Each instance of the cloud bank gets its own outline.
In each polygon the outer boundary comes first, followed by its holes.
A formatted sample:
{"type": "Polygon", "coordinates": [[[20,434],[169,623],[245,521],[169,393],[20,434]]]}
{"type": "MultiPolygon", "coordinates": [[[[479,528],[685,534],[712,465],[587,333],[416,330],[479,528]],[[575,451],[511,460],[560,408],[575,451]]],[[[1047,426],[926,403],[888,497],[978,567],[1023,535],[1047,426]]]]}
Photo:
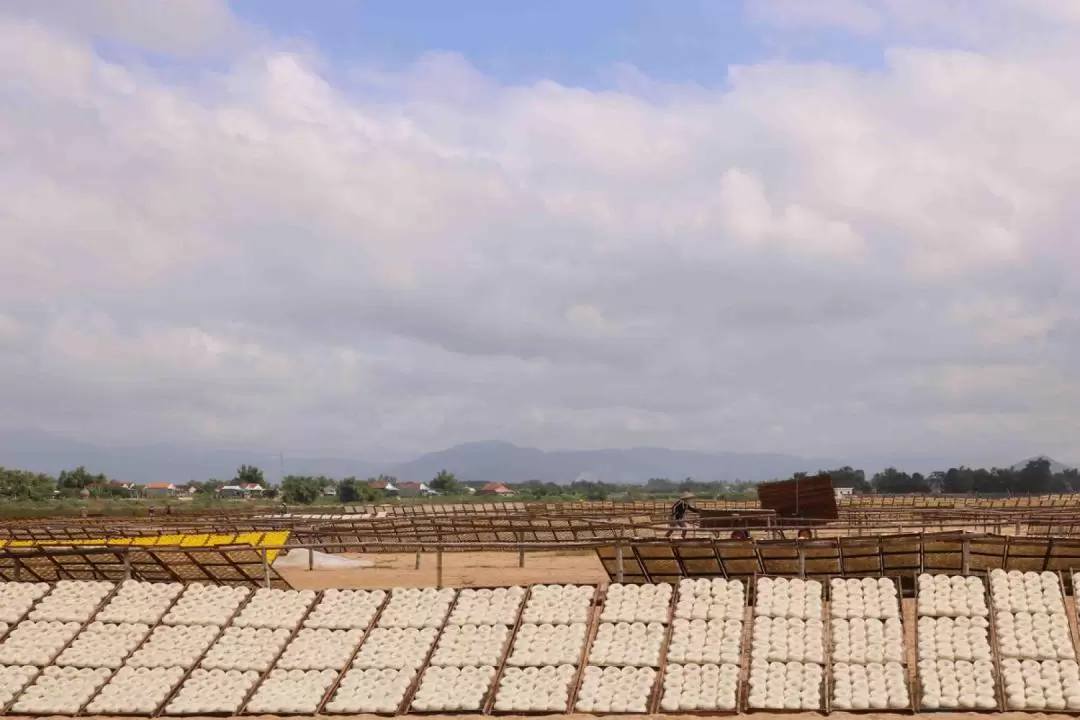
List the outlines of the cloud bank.
{"type": "Polygon", "coordinates": [[[1076,237],[1080,183],[1080,21],[1070,2],[993,0],[963,35],[917,2],[866,2],[756,4],[755,20],[782,45],[824,26],[879,39],[884,64],[870,69],[777,60],[731,68],[724,89],[655,83],[644,77],[604,92],[544,82],[512,87],[482,76],[459,56],[434,53],[399,73],[329,65],[315,53],[238,21],[223,4],[173,3],[168,18],[137,13],[138,3],[10,4],[0,16],[0,426],[41,428],[97,442],[173,442],[381,456],[495,438],[544,447],[579,448],[638,445],[835,455],[881,452],[954,453],[961,459],[1009,460],[1039,452],[1080,461],[1080,241],[1076,237]]]}

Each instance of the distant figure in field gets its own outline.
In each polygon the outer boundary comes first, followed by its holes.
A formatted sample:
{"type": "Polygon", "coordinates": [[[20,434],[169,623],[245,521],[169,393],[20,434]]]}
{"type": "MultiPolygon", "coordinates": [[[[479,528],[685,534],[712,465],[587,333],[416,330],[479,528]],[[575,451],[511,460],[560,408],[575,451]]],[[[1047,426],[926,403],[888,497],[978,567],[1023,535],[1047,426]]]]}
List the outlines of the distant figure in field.
{"type": "Polygon", "coordinates": [[[148,517],[152,518],[154,517],[156,512],[156,508],[152,505],[150,506],[149,506],[147,510],[148,514],[148,517]]]}
{"type": "Polygon", "coordinates": [[[670,539],[676,528],[682,528],[682,537],[686,538],[686,529],[690,527],[690,523],[686,519],[687,512],[699,513],[698,509],[689,503],[690,499],[694,496],[691,494],[684,494],[672,507],[670,513],[670,523],[671,529],[666,533],[665,537],[670,539]]]}

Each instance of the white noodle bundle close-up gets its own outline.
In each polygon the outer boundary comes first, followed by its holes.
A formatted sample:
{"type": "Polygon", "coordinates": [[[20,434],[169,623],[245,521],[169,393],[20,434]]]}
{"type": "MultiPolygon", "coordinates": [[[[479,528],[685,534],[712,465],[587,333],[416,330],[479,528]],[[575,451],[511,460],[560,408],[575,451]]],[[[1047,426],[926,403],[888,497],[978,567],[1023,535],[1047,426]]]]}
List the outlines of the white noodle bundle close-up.
{"type": "Polygon", "coordinates": [[[796,578],[776,578],[762,577],[757,579],[754,612],[755,616],[778,618],[813,619],[821,619],[823,604],[822,592],[823,586],[819,581],[796,578]]]}
{"type": "Polygon", "coordinates": [[[934,659],[976,661],[988,661],[992,659],[992,652],[989,637],[989,625],[986,619],[981,617],[924,617],[919,618],[917,627],[918,637],[918,654],[920,659],[934,659]]]}
{"type": "Polygon", "coordinates": [[[352,629],[367,629],[386,597],[386,592],[382,590],[348,590],[330,589],[325,591],[318,604],[304,620],[304,627],[318,629],[322,628],[347,630],[352,629]]]}
{"type": "Polygon", "coordinates": [[[981,578],[973,576],[930,575],[925,573],[918,576],[916,604],[918,616],[949,617],[989,617],[989,612],[985,597],[985,586],[981,578]]]}
{"type": "Polygon", "coordinates": [[[183,590],[182,583],[157,583],[126,580],[120,586],[117,592],[95,618],[97,621],[115,623],[142,623],[153,626],[161,619],[173,601],[183,590]]]}
{"type": "Polygon", "coordinates": [[[884,664],[877,662],[864,665],[839,662],[832,665],[832,703],[834,708],[841,710],[889,709],[896,710],[910,707],[911,701],[907,686],[907,676],[905,668],[899,662],[889,662],[884,664]]]}
{"type": "Polygon", "coordinates": [[[572,684],[576,676],[577,667],[570,664],[555,666],[529,667],[523,668],[507,667],[500,679],[496,695],[494,709],[499,712],[545,712],[562,713],[567,711],[572,684]]]}
{"type": "Polygon", "coordinates": [[[303,628],[288,645],[276,664],[275,668],[287,670],[304,670],[343,669],[349,662],[364,636],[364,631],[360,629],[344,630],[331,630],[327,628],[303,628]]]}
{"type": "Polygon", "coordinates": [[[456,667],[465,667],[498,666],[510,634],[510,628],[505,625],[449,625],[444,628],[430,662],[431,666],[456,667]]]}
{"type": "Polygon", "coordinates": [[[243,671],[233,670],[195,668],[165,709],[165,714],[237,713],[250,691],[259,680],[260,673],[252,670],[243,671]]]}
{"type": "Polygon", "coordinates": [[[250,670],[262,672],[269,668],[289,639],[291,631],[280,628],[276,629],[244,627],[228,627],[207,652],[200,665],[203,669],[220,669],[228,671],[243,671],[250,670]]]}
{"type": "Polygon", "coordinates": [[[549,665],[554,666],[567,664],[578,665],[587,639],[587,624],[581,623],[556,625],[546,624],[522,624],[519,629],[507,661],[510,666],[524,667],[549,665]]]}
{"type": "Polygon", "coordinates": [[[389,628],[375,627],[369,634],[352,664],[359,669],[419,669],[423,664],[439,632],[434,628],[389,628]]]}
{"type": "Polygon", "coordinates": [[[484,589],[465,588],[460,591],[455,605],[447,622],[450,625],[514,625],[526,593],[524,588],[517,586],[506,588],[484,589]]]}
{"type": "Polygon", "coordinates": [[[598,666],[628,666],[639,667],[643,666],[658,667],[660,663],[660,655],[667,626],[657,622],[647,624],[640,622],[631,623],[622,622],[618,623],[600,623],[589,655],[588,664],[598,666]]]}
{"type": "Polygon", "coordinates": [[[113,583],[102,581],[81,581],[59,580],[52,590],[35,605],[28,615],[28,619],[38,621],[69,622],[85,622],[93,616],[102,600],[114,589],[113,583]]]}
{"type": "Polygon", "coordinates": [[[874,578],[850,579],[833,578],[830,582],[831,603],[830,612],[832,618],[852,618],[897,619],[901,617],[899,597],[895,583],[889,578],[874,578]]]}
{"type": "Polygon", "coordinates": [[[799,662],[820,663],[824,662],[824,622],[819,618],[812,618],[805,620],[797,618],[772,618],[765,616],[755,616],[753,625],[751,643],[751,656],[755,659],[773,662],[799,662]]]}
{"type": "Polygon", "coordinates": [[[111,670],[103,668],[77,668],[49,666],[40,673],[32,684],[23,691],[10,710],[17,714],[74,715],[84,706],[112,674],[111,670]]]}
{"type": "Polygon", "coordinates": [[[192,668],[220,632],[218,627],[211,625],[160,625],[152,631],[149,637],[124,663],[129,666],[154,668],[171,667],[192,668]]]}
{"type": "Polygon", "coordinates": [[[752,660],[750,668],[748,702],[750,708],[757,709],[814,710],[822,708],[821,692],[824,674],[822,666],[816,663],[786,662],[767,662],[760,660],[752,660]]]}
{"type": "Polygon", "coordinates": [[[402,702],[417,673],[416,666],[401,670],[390,668],[355,668],[347,671],[333,697],[326,705],[326,711],[335,714],[348,714],[367,713],[394,714],[402,702]]]}
{"type": "Polygon", "coordinates": [[[716,711],[731,711],[736,709],[739,677],[739,667],[733,664],[718,665],[710,663],[705,665],[691,664],[687,665],[669,664],[664,675],[663,690],[660,708],[665,712],[716,711]]]}
{"type": "Polygon", "coordinates": [[[1006,709],[1012,710],[1060,712],[1067,709],[1071,711],[1080,710],[1080,668],[1074,660],[1057,661],[1053,660],[1039,661],[1008,658],[1001,661],[1005,695],[1006,709]]]}
{"type": "Polygon", "coordinates": [[[0,665],[34,665],[40,667],[50,665],[54,658],[80,630],[81,624],[77,622],[43,621],[25,620],[17,625],[0,643],[0,665]]]}
{"type": "Polygon", "coordinates": [[[7,624],[13,624],[17,622],[28,612],[35,602],[49,592],[50,586],[46,583],[0,582],[0,622],[7,624]]]}
{"type": "Polygon", "coordinates": [[[608,588],[600,618],[601,623],[667,623],[670,613],[670,607],[673,590],[671,584],[648,584],[632,585],[613,583],[608,588]]]}
{"type": "Polygon", "coordinates": [[[678,598],[674,614],[675,618],[690,620],[743,620],[746,606],[746,587],[742,581],[720,578],[704,579],[687,579],[680,580],[678,587],[678,598]]]}
{"type": "Polygon", "coordinates": [[[993,662],[986,660],[977,661],[938,659],[921,659],[918,664],[918,675],[922,690],[921,706],[930,709],[973,709],[988,710],[996,707],[994,670],[993,662]]]}
{"type": "Polygon", "coordinates": [[[338,673],[333,670],[294,670],[274,669],[259,686],[248,702],[247,712],[265,714],[315,714],[325,696],[336,680],[338,673]]]}
{"type": "Polygon", "coordinates": [[[120,667],[125,658],[139,645],[149,632],[149,626],[142,623],[105,623],[96,621],[89,624],[59,656],[55,661],[57,665],[79,667],[100,667],[116,669],[120,667]]]}
{"type": "Polygon", "coordinates": [[[455,591],[451,589],[438,590],[431,588],[418,589],[414,588],[396,588],[392,591],[390,600],[378,619],[378,626],[385,628],[437,628],[442,627],[455,596],[455,591]]]}
{"type": "Polygon", "coordinates": [[[180,597],[161,621],[170,625],[207,625],[224,626],[242,603],[246,601],[251,593],[251,588],[241,587],[206,585],[196,583],[188,585],[180,597]]]}
{"type": "Polygon", "coordinates": [[[667,656],[669,662],[680,663],[705,663],[715,665],[739,665],[741,661],[741,643],[743,632],[743,621],[717,619],[708,621],[697,619],[690,621],[683,619],[676,619],[673,623],[672,636],[667,656]]]}
{"type": "Polygon", "coordinates": [[[536,585],[532,587],[530,596],[522,615],[522,622],[532,624],[569,624],[586,623],[589,618],[589,610],[595,594],[595,586],[556,585],[536,585]]]}
{"type": "Polygon", "coordinates": [[[485,699],[494,681],[496,673],[495,667],[485,665],[477,667],[429,667],[424,670],[419,686],[412,700],[412,709],[423,712],[465,712],[476,713],[483,709],[485,699]]]}
{"type": "Polygon", "coordinates": [[[38,675],[40,669],[31,665],[0,665],[0,708],[4,707],[14,699],[16,695],[38,675]]]}
{"type": "Polygon", "coordinates": [[[870,663],[903,662],[905,651],[903,632],[901,621],[897,618],[890,618],[884,621],[874,618],[853,618],[849,619],[835,618],[831,622],[833,649],[832,658],[834,662],[848,662],[860,664],[870,663]]]}
{"type": "Polygon", "coordinates": [[[252,597],[232,623],[232,627],[273,628],[282,628],[291,630],[297,627],[316,598],[316,594],[309,590],[298,591],[267,588],[261,588],[256,590],[252,597]]]}
{"type": "Polygon", "coordinates": [[[126,666],[118,670],[87,707],[88,712],[98,714],[131,714],[150,715],[162,704],[171,692],[183,678],[184,671],[181,667],[137,668],[126,666]]]}
{"type": "Polygon", "coordinates": [[[642,714],[648,712],[648,705],[656,679],[657,671],[650,667],[611,667],[601,668],[590,665],[585,668],[575,707],[580,712],[613,713],[629,713],[642,714]]]}

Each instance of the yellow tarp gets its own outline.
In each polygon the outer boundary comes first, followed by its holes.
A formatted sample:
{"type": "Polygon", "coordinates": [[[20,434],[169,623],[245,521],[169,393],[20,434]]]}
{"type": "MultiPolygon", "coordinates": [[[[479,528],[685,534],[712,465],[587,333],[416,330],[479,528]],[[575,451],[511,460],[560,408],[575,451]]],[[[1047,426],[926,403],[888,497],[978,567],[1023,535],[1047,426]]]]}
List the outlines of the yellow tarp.
{"type": "MultiPolygon", "coordinates": [[[[253,547],[273,547],[285,545],[289,536],[289,531],[274,531],[272,532],[250,532],[217,534],[207,533],[173,534],[124,538],[82,538],[60,539],[10,540],[0,539],[0,547],[35,547],[102,546],[180,547],[185,548],[212,547],[227,545],[249,545],[253,547]]],[[[268,559],[272,562],[280,551],[271,549],[268,553],[268,559]]]]}

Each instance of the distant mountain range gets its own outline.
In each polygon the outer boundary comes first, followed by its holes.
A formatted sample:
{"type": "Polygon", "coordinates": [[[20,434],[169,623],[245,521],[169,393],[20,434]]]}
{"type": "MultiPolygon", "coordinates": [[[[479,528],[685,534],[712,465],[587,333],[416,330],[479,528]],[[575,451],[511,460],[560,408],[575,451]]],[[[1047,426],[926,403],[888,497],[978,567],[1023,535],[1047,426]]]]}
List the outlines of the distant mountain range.
{"type": "MultiPolygon", "coordinates": [[[[976,466],[980,464],[943,457],[878,456],[855,458],[811,458],[772,453],[704,452],[649,448],[566,451],[547,451],[500,442],[465,443],[399,463],[380,463],[354,458],[284,456],[283,463],[275,454],[238,451],[206,450],[163,445],[128,447],[104,447],[71,440],[40,431],[0,433],[0,466],[55,474],[80,465],[118,479],[144,483],[154,481],[183,482],[213,478],[230,479],[240,464],[261,466],[268,480],[276,482],[280,474],[320,474],[338,478],[350,476],[365,477],[386,473],[403,480],[428,480],[444,468],[463,480],[518,482],[535,479],[547,482],[569,483],[581,477],[608,482],[641,483],[655,476],[676,479],[689,477],[702,481],[759,481],[788,477],[799,471],[811,472],[848,465],[865,470],[870,475],[887,466],[925,473],[961,464],[976,466]]],[[[1054,469],[1066,467],[1054,461],[1054,469]]]]}
{"type": "Polygon", "coordinates": [[[1040,460],[1047,460],[1050,465],[1051,472],[1056,474],[1072,468],[1047,456],[1040,455],[1023,460],[1017,463],[1011,467],[1012,470],[1017,471],[1024,469],[1030,462],[1040,460]]]}

